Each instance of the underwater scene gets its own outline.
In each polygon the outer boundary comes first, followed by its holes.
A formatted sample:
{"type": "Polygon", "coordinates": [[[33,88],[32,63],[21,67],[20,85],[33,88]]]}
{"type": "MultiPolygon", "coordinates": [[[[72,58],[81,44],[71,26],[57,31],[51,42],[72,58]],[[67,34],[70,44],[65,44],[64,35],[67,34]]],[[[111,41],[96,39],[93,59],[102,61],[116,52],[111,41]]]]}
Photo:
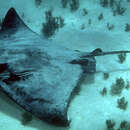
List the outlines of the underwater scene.
{"type": "Polygon", "coordinates": [[[0,130],[130,130],[130,0],[0,0],[0,130]]]}

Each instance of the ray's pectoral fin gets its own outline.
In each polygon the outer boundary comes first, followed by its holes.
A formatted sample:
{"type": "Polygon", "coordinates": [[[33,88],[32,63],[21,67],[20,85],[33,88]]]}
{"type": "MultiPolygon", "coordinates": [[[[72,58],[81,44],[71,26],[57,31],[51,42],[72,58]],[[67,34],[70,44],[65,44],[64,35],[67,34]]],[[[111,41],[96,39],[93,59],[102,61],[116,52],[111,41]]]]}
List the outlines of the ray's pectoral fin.
{"type": "Polygon", "coordinates": [[[94,57],[84,58],[79,56],[79,52],[73,51],[56,44],[52,43],[49,40],[47,41],[29,29],[23,22],[17,14],[15,10],[11,8],[6,15],[2,25],[2,29],[0,31],[0,49],[4,50],[4,54],[0,54],[0,86],[3,91],[12,99],[18,104],[26,110],[30,112],[34,115],[43,120],[56,125],[65,126],[69,126],[69,121],[67,116],[67,112],[72,93],[76,87],[82,77],[84,71],[88,72],[95,71],[95,61],[94,57]],[[35,71],[28,72],[30,68],[35,71]],[[10,35],[10,37],[7,36],[10,35]],[[72,61],[72,63],[69,62],[72,61]]]}

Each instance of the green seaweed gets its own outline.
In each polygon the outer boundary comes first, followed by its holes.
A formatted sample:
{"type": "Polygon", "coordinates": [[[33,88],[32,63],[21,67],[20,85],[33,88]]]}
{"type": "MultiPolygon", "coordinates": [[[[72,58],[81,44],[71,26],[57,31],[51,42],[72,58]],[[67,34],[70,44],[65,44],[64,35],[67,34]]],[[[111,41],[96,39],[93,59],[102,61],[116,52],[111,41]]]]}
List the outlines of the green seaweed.
{"type": "Polygon", "coordinates": [[[79,0],[70,0],[70,9],[71,11],[75,11],[78,10],[78,9],[80,5],[79,0]]]}
{"type": "Polygon", "coordinates": [[[100,3],[102,7],[108,7],[109,4],[109,0],[100,0],[100,3]]]}
{"type": "Polygon", "coordinates": [[[124,122],[123,120],[120,124],[120,128],[126,128],[128,122],[124,120],[124,122]]]}
{"type": "Polygon", "coordinates": [[[36,6],[40,6],[40,5],[42,2],[42,0],[35,0],[35,4],[36,6]]]}
{"type": "Polygon", "coordinates": [[[46,20],[46,21],[47,22],[43,23],[42,32],[44,35],[44,36],[48,38],[55,34],[55,33],[58,29],[63,27],[65,24],[64,25],[64,20],[61,16],[57,17],[55,17],[52,15],[52,11],[50,10],[48,11],[45,12],[46,20]]]}
{"type": "Polygon", "coordinates": [[[130,130],[130,123],[129,122],[124,120],[122,122],[121,120],[120,126],[116,129],[115,126],[116,125],[115,121],[111,120],[106,120],[106,125],[107,129],[106,130],[130,130]]]}
{"type": "Polygon", "coordinates": [[[105,86],[101,91],[102,92],[100,92],[102,96],[106,95],[107,94],[107,90],[105,86]]]}
{"type": "Polygon", "coordinates": [[[127,23],[125,27],[125,31],[128,32],[130,31],[130,24],[127,23]]]}
{"type": "Polygon", "coordinates": [[[130,82],[128,80],[125,88],[128,90],[130,87],[130,82]]]}
{"type": "Polygon", "coordinates": [[[105,7],[110,7],[111,8],[114,15],[115,17],[116,14],[121,15],[123,15],[126,10],[126,8],[122,7],[122,1],[124,0],[117,0],[119,1],[113,0],[100,0],[100,4],[101,6],[107,8],[105,7]]]}
{"type": "Polygon", "coordinates": [[[112,84],[111,87],[110,91],[111,95],[120,95],[122,92],[123,88],[125,88],[125,84],[124,79],[120,77],[121,78],[117,78],[115,83],[112,84]]]}
{"type": "Polygon", "coordinates": [[[99,22],[101,20],[102,20],[104,16],[103,17],[103,13],[101,13],[98,17],[99,22]]]}
{"type": "Polygon", "coordinates": [[[106,120],[106,122],[107,130],[114,130],[115,125],[116,123],[112,120],[106,120]]]}
{"type": "Polygon", "coordinates": [[[109,78],[109,73],[103,73],[103,77],[105,81],[106,80],[109,78]]]}
{"type": "Polygon", "coordinates": [[[116,4],[116,10],[114,10],[118,13],[116,14],[123,15],[126,10],[126,8],[122,7],[121,4],[122,0],[118,0],[120,1],[116,2],[115,6],[116,4]]]}
{"type": "Polygon", "coordinates": [[[117,105],[117,107],[123,110],[126,110],[128,105],[128,101],[125,101],[125,97],[123,97],[117,100],[118,107],[117,105]]]}
{"type": "Polygon", "coordinates": [[[66,8],[69,1],[70,0],[61,0],[62,7],[65,8],[66,8]]]}
{"type": "Polygon", "coordinates": [[[86,16],[88,13],[87,9],[85,8],[83,8],[82,12],[82,16],[86,16]]]}
{"type": "Polygon", "coordinates": [[[130,123],[127,121],[124,120],[120,123],[120,127],[116,130],[130,130],[130,123]]]}
{"type": "Polygon", "coordinates": [[[118,55],[119,63],[122,64],[125,62],[126,58],[126,53],[122,53],[118,55]]]}
{"type": "Polygon", "coordinates": [[[107,26],[106,24],[108,31],[109,29],[109,31],[114,29],[115,26],[113,24],[107,23],[107,26]]]}

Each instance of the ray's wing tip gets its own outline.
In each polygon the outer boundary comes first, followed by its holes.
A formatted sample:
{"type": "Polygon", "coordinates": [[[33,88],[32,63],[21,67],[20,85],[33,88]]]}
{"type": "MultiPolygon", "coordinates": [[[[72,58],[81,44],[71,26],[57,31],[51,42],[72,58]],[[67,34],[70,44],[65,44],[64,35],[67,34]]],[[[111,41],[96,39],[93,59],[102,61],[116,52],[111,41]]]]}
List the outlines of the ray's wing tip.
{"type": "Polygon", "coordinates": [[[20,25],[22,24],[20,23],[24,24],[23,23],[21,19],[17,13],[15,9],[16,8],[11,7],[7,12],[3,21],[2,24],[1,30],[4,31],[9,29],[16,28],[20,25]]]}

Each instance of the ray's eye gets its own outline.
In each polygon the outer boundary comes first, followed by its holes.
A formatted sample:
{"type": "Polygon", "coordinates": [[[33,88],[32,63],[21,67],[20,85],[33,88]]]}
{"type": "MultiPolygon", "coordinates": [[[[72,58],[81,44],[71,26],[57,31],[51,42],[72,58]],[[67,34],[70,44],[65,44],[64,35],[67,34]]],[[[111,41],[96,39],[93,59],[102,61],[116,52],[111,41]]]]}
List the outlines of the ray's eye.
{"type": "Polygon", "coordinates": [[[101,54],[103,52],[101,48],[99,48],[95,49],[92,53],[94,55],[101,54]]]}

